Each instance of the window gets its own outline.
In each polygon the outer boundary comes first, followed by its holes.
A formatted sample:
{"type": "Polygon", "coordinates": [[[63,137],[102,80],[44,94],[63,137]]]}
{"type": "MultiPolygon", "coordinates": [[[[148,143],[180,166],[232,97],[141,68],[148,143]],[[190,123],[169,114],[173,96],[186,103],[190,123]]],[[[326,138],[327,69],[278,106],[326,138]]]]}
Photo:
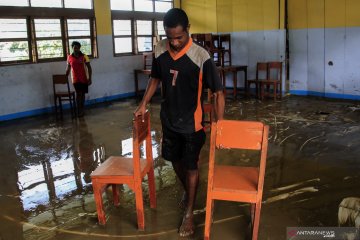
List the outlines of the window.
{"type": "Polygon", "coordinates": [[[137,33],[137,42],[138,52],[152,51],[152,21],[148,21],[138,20],[136,22],[137,29],[136,27],[137,33]]]}
{"type": "Polygon", "coordinates": [[[4,62],[27,61],[30,59],[30,54],[28,38],[27,25],[27,19],[24,18],[20,19],[0,19],[0,62],[4,62]]]}
{"type": "Polygon", "coordinates": [[[21,63],[34,63],[39,62],[65,60],[67,55],[71,53],[71,44],[74,40],[80,42],[82,46],[81,51],[91,57],[97,57],[94,10],[92,8],[92,0],[72,1],[74,0],[0,0],[0,65],[5,65],[21,63]],[[84,9],[80,11],[76,11],[77,8],[84,9]],[[72,17],[77,15],[77,18],[72,17]]]}
{"type": "Polygon", "coordinates": [[[30,2],[32,7],[58,7],[58,8],[62,6],[61,4],[61,0],[31,0],[30,2]]]}
{"type": "Polygon", "coordinates": [[[88,9],[92,9],[92,0],[30,0],[0,0],[0,6],[10,6],[37,7],[51,7],[62,8],[63,6],[63,1],[64,1],[65,8],[75,8],[88,9]]]}
{"type": "Polygon", "coordinates": [[[131,29],[131,21],[129,20],[114,20],[113,23],[114,41],[115,49],[115,53],[131,53],[133,48],[132,46],[131,29]]]}
{"type": "Polygon", "coordinates": [[[34,19],[36,46],[37,51],[37,56],[39,60],[43,59],[54,58],[59,58],[64,57],[62,38],[61,30],[60,19],[34,19]]]}
{"type": "MultiPolygon", "coordinates": [[[[71,46],[72,41],[76,41],[80,42],[81,46],[81,51],[87,55],[92,55],[91,36],[91,27],[90,20],[88,19],[68,19],[67,21],[68,37],[68,42],[69,40],[68,46],[71,46]]],[[[68,49],[68,52],[71,52],[71,49],[68,49]]]]}
{"type": "Polygon", "coordinates": [[[155,11],[158,12],[166,12],[170,9],[172,8],[172,0],[156,0],[155,3],[155,11]]]}
{"type": "Polygon", "coordinates": [[[153,50],[153,39],[156,39],[155,36],[162,39],[166,37],[163,28],[163,24],[162,20],[166,12],[173,7],[173,0],[110,0],[113,26],[114,48],[114,52],[115,56],[125,54],[136,54],[153,50]]]}

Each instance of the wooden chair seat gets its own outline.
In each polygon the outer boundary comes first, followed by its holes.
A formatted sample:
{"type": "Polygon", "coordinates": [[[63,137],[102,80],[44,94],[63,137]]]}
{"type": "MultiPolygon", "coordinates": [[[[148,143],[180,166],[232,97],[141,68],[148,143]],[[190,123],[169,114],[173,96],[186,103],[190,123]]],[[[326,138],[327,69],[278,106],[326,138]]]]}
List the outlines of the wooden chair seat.
{"type": "Polygon", "coordinates": [[[112,185],[113,192],[114,204],[117,205],[119,204],[118,190],[116,185],[121,184],[126,184],[134,191],[135,195],[138,230],[144,230],[145,226],[143,199],[142,181],[146,175],[148,178],[150,201],[150,207],[155,209],[156,205],[155,182],[153,163],[150,124],[150,117],[149,112],[146,112],[143,122],[142,116],[135,117],[133,124],[133,157],[129,158],[118,156],[111,156],[103,163],[92,172],[91,176],[99,223],[103,226],[106,222],[105,213],[103,207],[102,193],[108,185],[112,185]],[[140,158],[141,146],[143,146],[144,142],[146,142],[146,146],[145,151],[146,159],[140,158]]]}
{"type": "Polygon", "coordinates": [[[267,79],[259,82],[260,86],[260,91],[261,99],[263,100],[265,96],[268,96],[273,97],[274,101],[277,98],[281,98],[282,96],[282,62],[268,62],[268,68],[267,79]],[[272,85],[272,90],[271,88],[272,85]]]}
{"type": "Polygon", "coordinates": [[[71,116],[76,118],[76,108],[75,91],[70,90],[70,86],[69,83],[68,78],[65,74],[61,75],[53,75],[53,86],[54,102],[56,118],[58,118],[59,110],[60,112],[60,117],[62,120],[63,116],[63,102],[64,102],[68,101],[70,105],[71,116]],[[60,89],[60,87],[65,88],[65,91],[64,89],[60,89]]]}
{"type": "Polygon", "coordinates": [[[255,79],[253,79],[247,80],[247,96],[249,97],[251,94],[251,85],[255,84],[255,94],[256,98],[259,98],[260,92],[259,94],[260,85],[260,81],[267,79],[268,69],[268,64],[265,62],[258,62],[256,66],[256,75],[255,79]]]}
{"type": "Polygon", "coordinates": [[[260,122],[228,120],[220,120],[217,122],[212,123],[211,130],[208,183],[206,206],[205,227],[204,239],[209,240],[210,236],[212,219],[214,204],[214,200],[223,200],[250,203],[251,207],[252,240],[257,240],[260,220],[260,214],[266,164],[266,160],[268,141],[268,127],[260,122]],[[216,156],[221,156],[215,152],[221,149],[239,149],[260,151],[259,165],[255,167],[247,167],[219,164],[216,163],[216,156]]]}

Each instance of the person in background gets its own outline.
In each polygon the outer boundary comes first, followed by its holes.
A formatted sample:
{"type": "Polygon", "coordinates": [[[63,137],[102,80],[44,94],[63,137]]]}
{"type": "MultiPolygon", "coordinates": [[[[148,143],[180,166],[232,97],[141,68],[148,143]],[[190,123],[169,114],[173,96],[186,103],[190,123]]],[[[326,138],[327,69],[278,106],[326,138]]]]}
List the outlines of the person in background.
{"type": "Polygon", "coordinates": [[[162,83],[163,97],[160,115],[163,135],[162,140],[162,157],[171,162],[175,172],[184,187],[183,203],[185,210],[179,232],[180,236],[184,237],[192,235],[195,229],[193,217],[193,212],[199,179],[198,163],[200,151],[205,142],[204,121],[202,104],[203,100],[203,90],[209,88],[214,93],[213,104],[215,114],[214,121],[223,119],[224,108],[225,104],[222,85],[214,62],[206,50],[193,42],[189,35],[189,22],[186,14],[182,9],[174,8],[165,13],[163,23],[167,38],[159,42],[155,48],[155,56],[153,61],[151,74],[145,94],[134,114],[135,116],[144,115],[147,105],[157,89],[159,83],[162,83]]]}
{"type": "Polygon", "coordinates": [[[78,116],[80,117],[84,116],[85,94],[88,93],[88,86],[92,84],[92,69],[90,63],[89,57],[81,52],[81,45],[78,41],[73,41],[71,45],[73,52],[72,54],[68,56],[67,61],[66,76],[68,76],[71,69],[72,80],[76,93],[76,100],[78,112],[78,116]]]}

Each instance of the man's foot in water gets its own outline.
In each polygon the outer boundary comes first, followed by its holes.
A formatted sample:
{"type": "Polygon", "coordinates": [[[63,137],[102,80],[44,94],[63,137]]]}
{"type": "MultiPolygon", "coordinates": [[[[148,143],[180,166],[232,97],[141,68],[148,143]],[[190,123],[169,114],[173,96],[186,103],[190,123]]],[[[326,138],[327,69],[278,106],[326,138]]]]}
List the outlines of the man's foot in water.
{"type": "Polygon", "coordinates": [[[190,236],[194,234],[194,228],[193,213],[189,214],[185,214],[183,218],[182,223],[179,229],[179,233],[181,237],[186,237],[190,236]]]}

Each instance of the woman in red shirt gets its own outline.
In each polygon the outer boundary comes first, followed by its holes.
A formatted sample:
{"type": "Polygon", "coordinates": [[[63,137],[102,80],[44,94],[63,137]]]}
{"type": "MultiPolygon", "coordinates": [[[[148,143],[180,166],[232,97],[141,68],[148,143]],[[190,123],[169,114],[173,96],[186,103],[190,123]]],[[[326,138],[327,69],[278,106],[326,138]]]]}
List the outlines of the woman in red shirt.
{"type": "Polygon", "coordinates": [[[71,69],[72,80],[76,93],[76,99],[78,112],[78,116],[80,117],[84,116],[85,94],[88,93],[88,87],[92,82],[91,78],[92,70],[88,56],[80,51],[81,45],[78,41],[73,41],[71,46],[73,50],[72,54],[68,56],[67,61],[66,75],[68,76],[71,69]]]}

